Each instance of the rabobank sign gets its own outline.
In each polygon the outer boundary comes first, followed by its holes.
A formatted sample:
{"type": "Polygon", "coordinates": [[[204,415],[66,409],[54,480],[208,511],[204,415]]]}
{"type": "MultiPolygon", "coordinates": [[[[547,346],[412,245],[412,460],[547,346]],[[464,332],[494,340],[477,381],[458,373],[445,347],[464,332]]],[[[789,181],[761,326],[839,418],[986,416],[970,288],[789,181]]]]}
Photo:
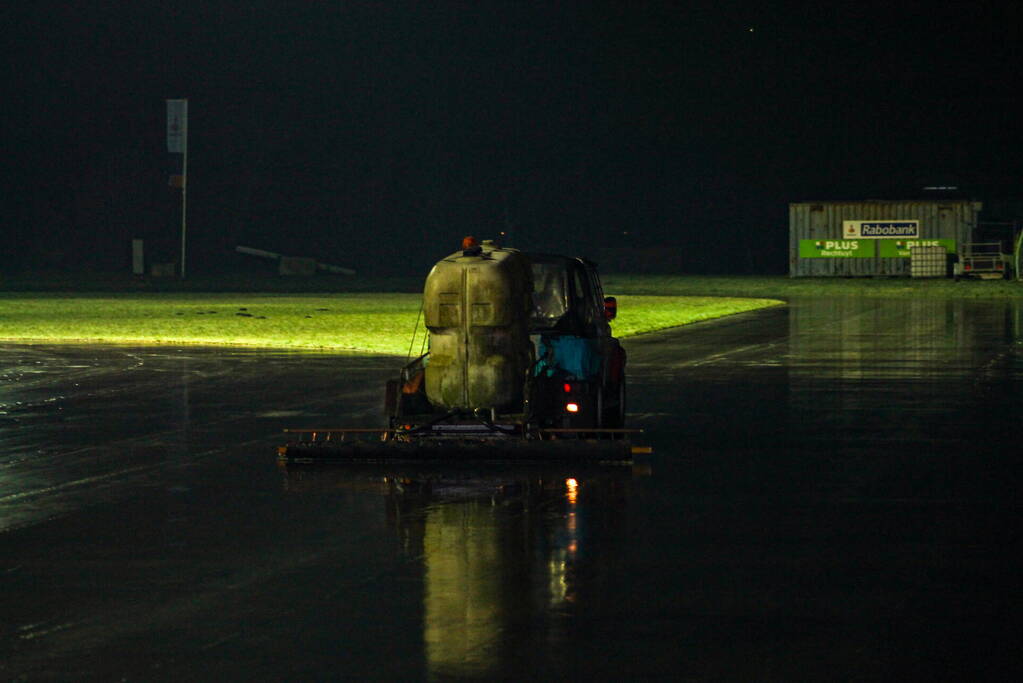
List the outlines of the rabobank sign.
{"type": "Polygon", "coordinates": [[[920,228],[918,220],[889,220],[879,221],[845,220],[843,224],[842,239],[869,239],[916,238],[920,237],[920,228]]]}

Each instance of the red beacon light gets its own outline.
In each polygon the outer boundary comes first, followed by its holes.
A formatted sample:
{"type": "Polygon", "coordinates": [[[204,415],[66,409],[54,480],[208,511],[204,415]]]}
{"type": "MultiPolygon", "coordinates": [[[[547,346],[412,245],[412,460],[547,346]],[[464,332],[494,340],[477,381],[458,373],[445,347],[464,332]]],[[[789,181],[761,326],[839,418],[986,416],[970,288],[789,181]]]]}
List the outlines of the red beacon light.
{"type": "Polygon", "coordinates": [[[572,385],[569,383],[564,383],[563,386],[563,391],[566,393],[570,393],[572,390],[572,385]]]}
{"type": "Polygon", "coordinates": [[[463,238],[462,240],[461,247],[463,256],[479,256],[482,252],[482,248],[481,246],[475,237],[470,235],[463,238]]]}

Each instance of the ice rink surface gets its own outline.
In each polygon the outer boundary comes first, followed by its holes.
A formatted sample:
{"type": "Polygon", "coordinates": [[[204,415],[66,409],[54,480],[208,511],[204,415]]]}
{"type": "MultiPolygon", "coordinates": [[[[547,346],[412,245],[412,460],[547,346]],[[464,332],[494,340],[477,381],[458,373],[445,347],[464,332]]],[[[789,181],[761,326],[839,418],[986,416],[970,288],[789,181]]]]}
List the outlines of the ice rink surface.
{"type": "Polygon", "coordinates": [[[513,678],[623,679],[643,676],[753,680],[996,680],[1019,664],[1019,638],[1020,440],[1023,406],[1023,312],[1018,301],[803,299],[775,308],[626,340],[630,422],[656,450],[625,470],[465,467],[430,471],[381,467],[283,470],[273,453],[285,427],[381,426],[384,384],[403,359],[224,349],[6,345],[0,351],[0,678],[15,680],[261,680],[513,678]]]}

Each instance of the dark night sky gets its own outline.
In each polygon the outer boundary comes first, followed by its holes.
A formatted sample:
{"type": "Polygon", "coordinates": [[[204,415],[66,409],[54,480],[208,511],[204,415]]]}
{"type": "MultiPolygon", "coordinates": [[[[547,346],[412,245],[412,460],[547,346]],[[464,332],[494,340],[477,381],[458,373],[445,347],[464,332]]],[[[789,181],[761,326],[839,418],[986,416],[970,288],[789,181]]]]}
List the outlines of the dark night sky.
{"type": "MultiPolygon", "coordinates": [[[[783,272],[789,201],[817,198],[917,197],[924,184],[956,183],[977,198],[1021,195],[1020,16],[1015,3],[770,3],[280,2],[6,2],[1,14],[7,98],[2,110],[5,264],[125,269],[128,239],[142,235],[171,259],[177,234],[176,195],[166,184],[174,163],[165,150],[164,98],[190,98],[189,259],[200,269],[231,261],[230,250],[239,243],[346,264],[374,259],[395,269],[408,257],[415,268],[448,252],[463,233],[490,236],[509,228],[514,246],[576,252],[628,243],[696,251],[732,246],[763,249],[761,271],[783,272]]],[[[729,271],[733,262],[693,262],[693,269],[729,271]]]]}

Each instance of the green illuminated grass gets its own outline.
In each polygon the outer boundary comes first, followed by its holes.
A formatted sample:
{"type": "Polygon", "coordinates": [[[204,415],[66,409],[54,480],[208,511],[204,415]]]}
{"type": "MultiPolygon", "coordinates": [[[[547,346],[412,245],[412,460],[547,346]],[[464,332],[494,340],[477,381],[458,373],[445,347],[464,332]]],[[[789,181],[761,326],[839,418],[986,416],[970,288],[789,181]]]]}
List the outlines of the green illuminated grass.
{"type": "MultiPolygon", "coordinates": [[[[364,278],[356,282],[334,278],[301,280],[274,278],[248,282],[213,278],[197,282],[120,280],[59,283],[40,278],[20,283],[0,281],[0,289],[19,290],[0,292],[0,340],[26,342],[90,342],[136,344],[195,344],[407,354],[420,307],[419,293],[368,293],[371,289],[411,292],[422,285],[419,279],[398,282],[364,278]],[[97,293],[79,294],[35,291],[33,283],[97,293]],[[301,290],[326,286],[350,290],[332,293],[305,293],[301,290]],[[221,294],[187,291],[191,287],[206,287],[221,294]],[[280,293],[243,293],[265,287],[280,293]],[[152,284],[152,291],[133,291],[152,284]]],[[[1023,283],[999,281],[912,280],[908,278],[819,278],[627,275],[609,274],[604,277],[605,292],[619,296],[619,317],[613,324],[616,336],[623,337],[782,303],[776,300],[807,296],[829,297],[1012,298],[1023,296],[1023,283]]],[[[418,351],[422,338],[422,325],[413,350],[418,351]]]]}
{"type": "MultiPolygon", "coordinates": [[[[27,342],[91,342],[133,344],[191,344],[257,346],[269,348],[343,350],[406,355],[417,321],[421,298],[419,294],[383,293],[355,293],[304,295],[226,294],[155,294],[77,295],[0,293],[0,340],[27,342]]],[[[773,305],[781,302],[746,299],[666,296],[628,295],[619,297],[619,317],[614,324],[615,334],[622,337],[773,305]]],[[[423,331],[421,320],[415,351],[419,349],[423,331]]]]}
{"type": "Polygon", "coordinates": [[[619,312],[617,319],[612,324],[614,336],[625,337],[648,332],[782,304],[784,303],[778,300],[722,297],[653,296],[647,295],[617,295],[619,312]]]}

